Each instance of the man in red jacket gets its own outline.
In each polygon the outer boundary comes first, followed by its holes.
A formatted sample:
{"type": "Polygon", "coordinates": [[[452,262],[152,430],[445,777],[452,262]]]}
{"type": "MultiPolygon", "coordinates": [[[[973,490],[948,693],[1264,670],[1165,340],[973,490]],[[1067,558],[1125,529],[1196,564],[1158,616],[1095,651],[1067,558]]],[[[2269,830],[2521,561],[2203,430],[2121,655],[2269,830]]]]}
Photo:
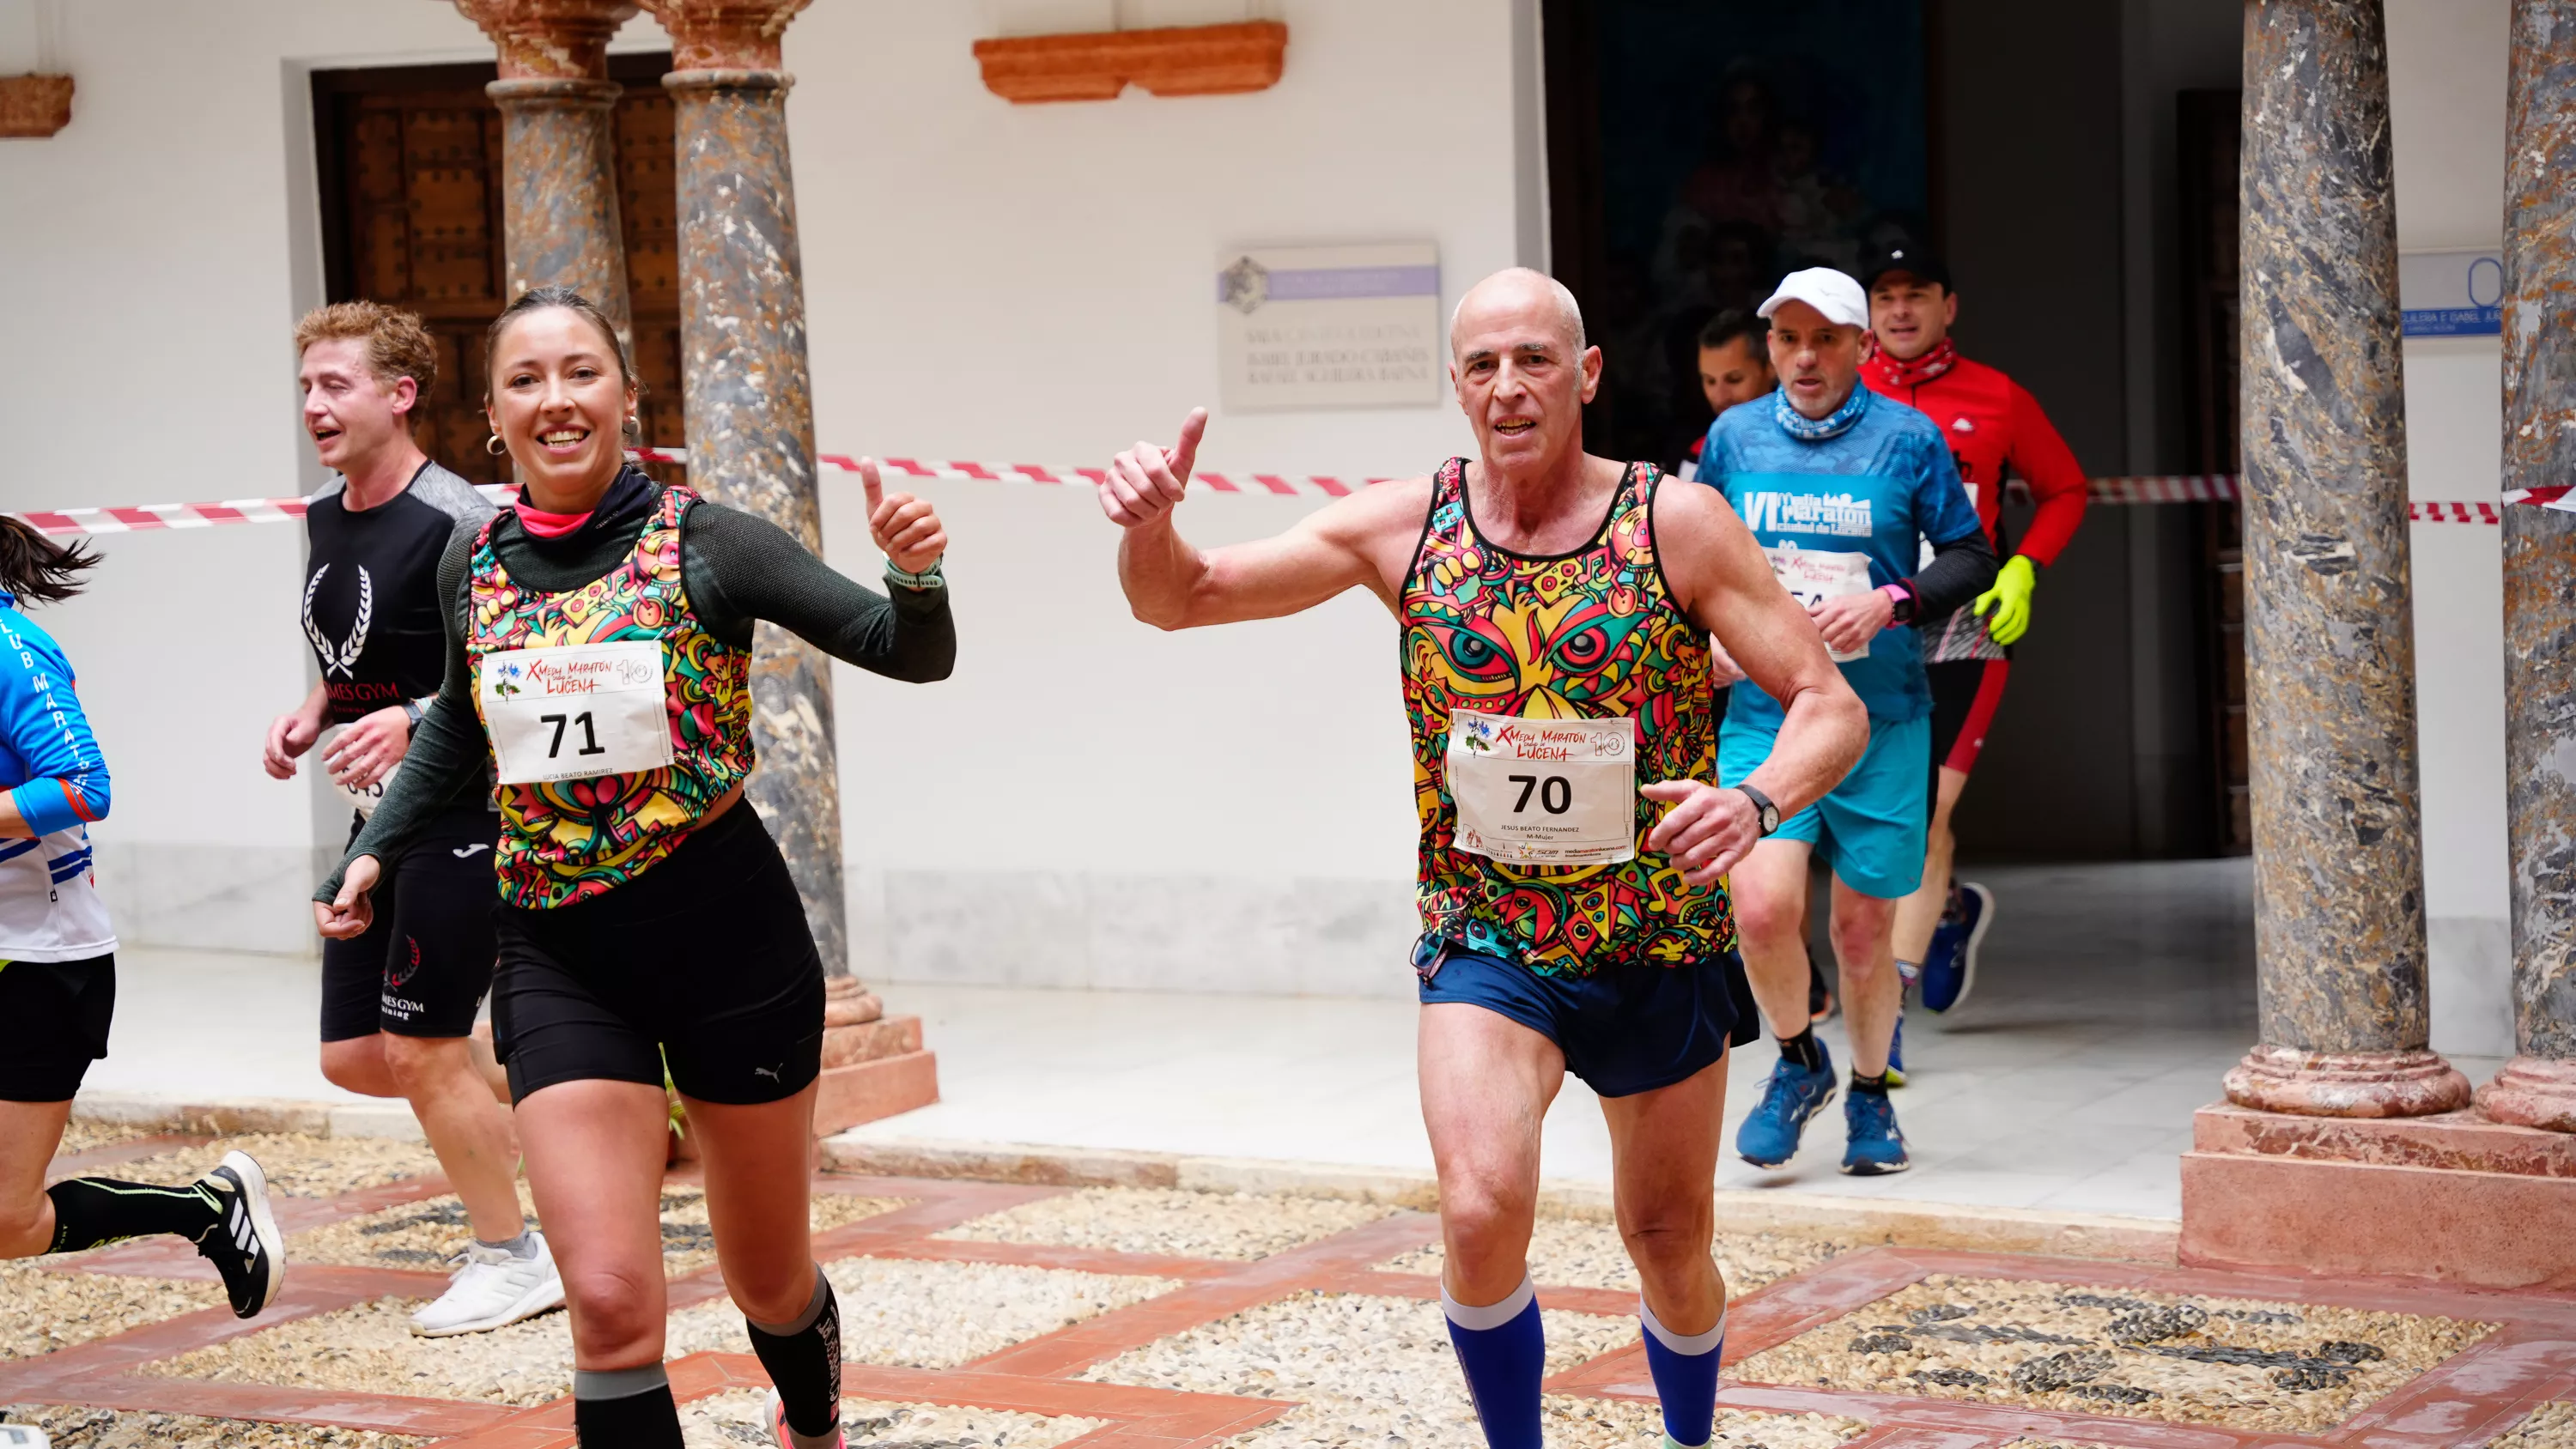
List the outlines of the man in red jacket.
{"type": "Polygon", "coordinates": [[[1899,972],[1919,976],[1923,1006],[1939,1014],[1960,1005],[1973,985],[1977,948],[1994,910],[1991,891],[1974,882],[1951,885],[1951,813],[1977,758],[2009,675],[2009,647],[2025,633],[2038,569],[2052,562],[2078,528],[2088,497],[2088,479],[2033,397],[2004,373],[1960,356],[1949,334],[1960,307],[1946,266],[1925,248],[1903,241],[1874,260],[1861,275],[1870,297],[1875,350],[1861,370],[1867,387],[1928,414],[1949,439],[1962,481],[1996,551],[2007,557],[1993,589],[1947,617],[1919,625],[1934,702],[1932,752],[1936,775],[1922,886],[1900,906],[1893,943],[1899,972]],[[1999,508],[2007,468],[2026,481],[2038,504],[2026,536],[2012,549],[2001,534],[1999,508]]]}

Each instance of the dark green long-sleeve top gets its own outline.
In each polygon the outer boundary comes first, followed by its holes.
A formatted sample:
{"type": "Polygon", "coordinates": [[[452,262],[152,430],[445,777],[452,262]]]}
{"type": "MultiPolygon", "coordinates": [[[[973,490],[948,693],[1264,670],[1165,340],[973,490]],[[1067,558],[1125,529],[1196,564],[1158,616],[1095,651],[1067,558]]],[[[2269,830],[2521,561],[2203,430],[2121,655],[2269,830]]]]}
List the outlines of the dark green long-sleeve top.
{"type": "MultiPolygon", "coordinates": [[[[689,605],[708,632],[731,648],[750,649],[755,621],[772,621],[834,657],[887,677],[912,682],[944,680],[954,667],[955,635],[945,586],[914,590],[889,583],[889,598],[832,570],[787,532],[754,515],[701,499],[685,514],[681,545],[682,579],[689,605]]],[[[470,562],[476,546],[476,529],[462,526],[450,539],[437,572],[444,613],[446,663],[440,691],[418,725],[384,799],[313,899],[334,901],[349,864],[362,854],[396,860],[429,818],[484,784],[489,767],[489,742],[476,707],[465,642],[470,624],[470,562]]],[[[581,588],[626,563],[662,499],[663,487],[632,468],[616,481],[582,529],[555,539],[528,533],[507,508],[490,525],[491,547],[515,581],[532,590],[555,594],[581,588]]]]}

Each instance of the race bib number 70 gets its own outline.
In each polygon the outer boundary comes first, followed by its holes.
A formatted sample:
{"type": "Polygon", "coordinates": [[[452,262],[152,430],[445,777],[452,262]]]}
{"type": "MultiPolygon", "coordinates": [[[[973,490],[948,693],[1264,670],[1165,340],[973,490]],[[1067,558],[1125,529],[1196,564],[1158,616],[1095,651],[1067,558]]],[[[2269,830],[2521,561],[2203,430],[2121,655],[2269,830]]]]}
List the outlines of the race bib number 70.
{"type": "Polygon", "coordinates": [[[1450,743],[1445,759],[1446,783],[1458,813],[1454,841],[1460,849],[1510,864],[1579,865],[1617,863],[1634,857],[1636,820],[1635,719],[1625,717],[1596,719],[1534,719],[1456,710],[1451,715],[1450,743]]]}
{"type": "Polygon", "coordinates": [[[482,657],[478,688],[501,784],[517,784],[640,772],[670,766],[674,754],[666,711],[662,646],[646,640],[493,652],[482,657]]]}

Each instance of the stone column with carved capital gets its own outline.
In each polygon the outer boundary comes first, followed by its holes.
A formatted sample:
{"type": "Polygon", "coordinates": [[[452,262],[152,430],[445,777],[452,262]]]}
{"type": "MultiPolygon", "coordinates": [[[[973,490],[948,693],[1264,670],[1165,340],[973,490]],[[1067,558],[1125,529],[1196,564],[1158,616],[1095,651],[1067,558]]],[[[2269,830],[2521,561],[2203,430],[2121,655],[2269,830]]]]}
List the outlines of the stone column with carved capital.
{"type": "MultiPolygon", "coordinates": [[[[802,283],[785,108],[791,77],[782,70],[780,34],[809,0],[645,0],[673,40],[673,70],[663,80],[675,103],[684,389],[691,484],[712,497],[770,519],[820,554],[822,545],[802,283]]],[[[758,626],[753,669],[759,766],[747,790],[787,857],[835,989],[851,994],[830,661],[823,653],[767,623],[758,626]]]]}
{"type": "Polygon", "coordinates": [[[499,78],[486,88],[504,115],[504,212],[508,297],[545,285],[571,286],[600,307],[632,349],[631,309],[618,197],[613,111],[623,88],[607,79],[606,48],[611,36],[638,10],[633,0],[455,0],[456,7],[496,42],[499,78]]]}
{"type": "Polygon", "coordinates": [[[2386,34],[2382,0],[2265,0],[2247,4],[2241,223],[2244,517],[2260,1043],[2225,1079],[2228,1099],[2243,1107],[2317,1116],[2405,1117],[2467,1106],[2469,1083],[2430,1049],[2410,583],[2410,553],[2386,34]]]}
{"type": "MultiPolygon", "coordinates": [[[[2503,510],[2506,672],[2506,748],[2516,1056],[2477,1096],[2483,1113],[2496,1121],[2576,1133],[2576,513],[2520,505],[2503,510]]],[[[2516,0],[2512,8],[2505,234],[2503,473],[2507,491],[2576,481],[2576,193],[2567,180],[2576,173],[2576,0],[2516,0]]]]}

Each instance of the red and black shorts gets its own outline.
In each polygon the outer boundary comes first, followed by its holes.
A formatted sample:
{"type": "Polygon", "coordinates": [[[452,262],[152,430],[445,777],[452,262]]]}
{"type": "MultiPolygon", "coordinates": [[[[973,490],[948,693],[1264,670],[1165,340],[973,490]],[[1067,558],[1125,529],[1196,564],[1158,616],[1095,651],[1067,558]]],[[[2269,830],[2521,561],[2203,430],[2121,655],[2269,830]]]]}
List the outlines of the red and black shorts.
{"type": "Polygon", "coordinates": [[[1972,773],[2003,694],[2011,663],[2005,659],[1969,659],[1925,664],[1932,698],[1931,760],[1933,767],[1933,799],[1937,799],[1940,768],[1972,773]]]}

